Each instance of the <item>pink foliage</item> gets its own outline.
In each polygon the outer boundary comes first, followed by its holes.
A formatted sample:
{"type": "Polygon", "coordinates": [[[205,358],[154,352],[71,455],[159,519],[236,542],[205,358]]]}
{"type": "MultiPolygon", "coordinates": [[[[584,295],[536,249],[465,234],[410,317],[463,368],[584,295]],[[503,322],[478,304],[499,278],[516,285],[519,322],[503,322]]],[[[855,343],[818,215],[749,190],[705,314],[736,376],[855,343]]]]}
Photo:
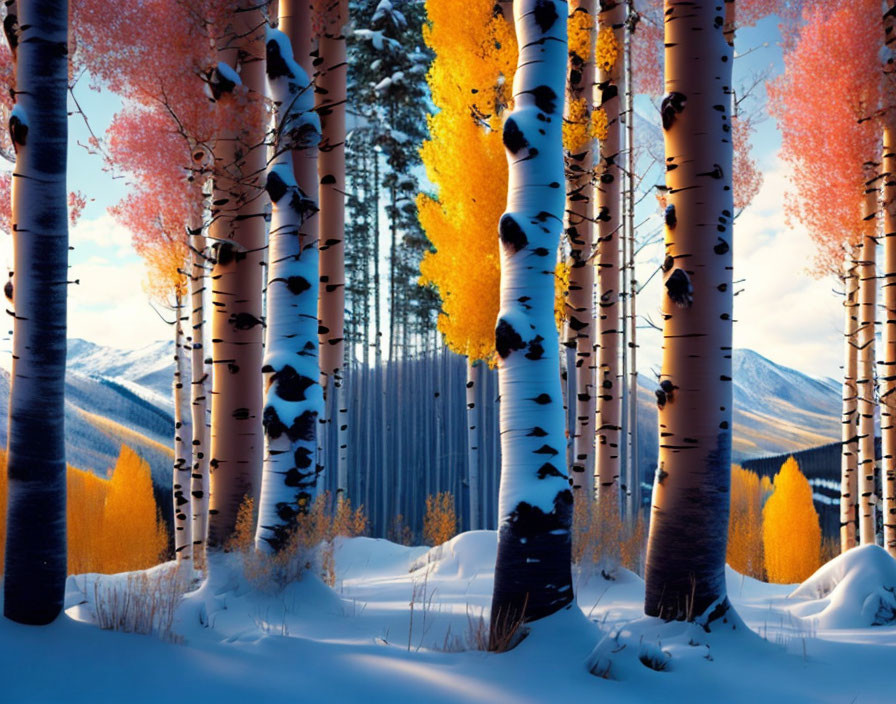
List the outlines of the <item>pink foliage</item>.
{"type": "Polygon", "coordinates": [[[792,167],[791,216],[804,224],[819,247],[821,266],[840,268],[845,245],[857,243],[873,222],[863,222],[861,216],[862,196],[867,176],[863,168],[866,161],[877,161],[880,153],[880,129],[875,120],[867,119],[880,107],[882,74],[878,53],[883,38],[880,3],[875,0],[854,0],[833,10],[821,6],[808,9],[798,41],[785,57],[785,72],[769,86],[771,108],[783,137],[783,157],[792,167]]]}
{"type": "Polygon", "coordinates": [[[734,153],[733,174],[733,190],[734,204],[737,212],[748,206],[759,192],[763,182],[763,174],[759,171],[757,162],[752,158],[750,146],[750,138],[754,130],[751,120],[745,116],[732,118],[732,137],[734,153]]]}

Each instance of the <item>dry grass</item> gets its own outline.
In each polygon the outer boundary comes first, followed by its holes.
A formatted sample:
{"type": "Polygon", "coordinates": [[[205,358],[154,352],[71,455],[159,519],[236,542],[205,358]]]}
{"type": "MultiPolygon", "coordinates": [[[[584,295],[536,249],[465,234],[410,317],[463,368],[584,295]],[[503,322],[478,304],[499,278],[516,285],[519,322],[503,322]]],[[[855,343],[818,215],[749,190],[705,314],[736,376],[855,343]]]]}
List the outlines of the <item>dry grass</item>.
{"type": "Polygon", "coordinates": [[[183,640],[173,630],[175,612],[189,584],[174,564],[152,572],[141,572],[129,574],[126,582],[108,583],[100,579],[94,583],[95,610],[98,626],[103,629],[142,634],[155,634],[164,641],[177,643],[183,640]]]}
{"type": "Polygon", "coordinates": [[[246,496],[239,510],[234,533],[226,549],[241,553],[244,574],[249,582],[258,590],[268,592],[280,591],[287,585],[298,580],[309,570],[316,571],[323,581],[332,587],[335,581],[334,539],[338,536],[353,537],[366,533],[368,523],[362,507],[353,510],[348,499],[340,500],[334,507],[329,492],[325,492],[316,499],[307,513],[298,516],[284,547],[272,555],[255,549],[255,528],[257,519],[254,500],[246,496]]]}
{"type": "Polygon", "coordinates": [[[413,532],[410,527],[406,524],[403,514],[398,514],[393,519],[390,525],[387,535],[388,540],[400,545],[409,546],[413,545],[413,532]]]}
{"type": "Polygon", "coordinates": [[[643,516],[639,515],[634,523],[623,521],[618,512],[608,508],[600,509],[597,503],[578,499],[574,504],[572,539],[572,551],[573,563],[580,566],[602,563],[619,564],[635,573],[642,574],[646,543],[646,526],[643,516]]]}
{"type": "Polygon", "coordinates": [[[427,497],[423,528],[423,535],[425,543],[431,546],[435,546],[445,543],[457,534],[457,517],[455,508],[454,497],[451,493],[446,491],[427,497]]]}

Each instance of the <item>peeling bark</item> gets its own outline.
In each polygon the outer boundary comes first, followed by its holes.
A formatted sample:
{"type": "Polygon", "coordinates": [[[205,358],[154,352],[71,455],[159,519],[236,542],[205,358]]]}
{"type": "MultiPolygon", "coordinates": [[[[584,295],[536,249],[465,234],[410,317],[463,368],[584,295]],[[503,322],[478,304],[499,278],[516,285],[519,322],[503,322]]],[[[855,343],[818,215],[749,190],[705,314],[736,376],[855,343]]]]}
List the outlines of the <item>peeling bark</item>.
{"type": "Polygon", "coordinates": [[[570,564],[570,529],[572,502],[564,458],[564,423],[559,373],[558,341],[554,317],[554,274],[564,212],[562,120],[566,47],[567,3],[554,0],[518,0],[514,4],[515,25],[520,48],[514,83],[515,108],[505,121],[503,135],[509,166],[508,203],[499,225],[501,244],[501,306],[496,327],[496,348],[499,356],[500,412],[502,463],[499,508],[499,532],[490,627],[490,649],[505,648],[518,624],[551,615],[573,599],[570,564]]]}
{"type": "MultiPolygon", "coordinates": [[[[599,364],[597,374],[596,478],[598,485],[598,503],[601,516],[618,515],[620,496],[620,455],[622,419],[622,390],[625,380],[620,373],[619,357],[620,353],[621,323],[619,299],[621,285],[620,256],[620,241],[623,236],[621,212],[622,161],[622,125],[620,120],[624,58],[620,49],[613,66],[598,66],[598,103],[607,115],[607,137],[600,142],[600,156],[597,171],[598,269],[599,322],[598,326],[599,364]]],[[[612,27],[618,48],[623,48],[624,37],[625,7],[621,0],[601,0],[599,26],[612,27]]]]}
{"type": "Polygon", "coordinates": [[[731,84],[733,52],[724,37],[716,2],[665,0],[665,80],[667,93],[662,104],[669,206],[676,217],[667,219],[665,230],[666,263],[664,267],[665,289],[662,305],[664,337],[660,387],[657,391],[660,444],[646,561],[645,614],[667,619],[690,620],[719,618],[729,607],[724,579],[730,490],[732,395],[732,199],[731,84]]]}

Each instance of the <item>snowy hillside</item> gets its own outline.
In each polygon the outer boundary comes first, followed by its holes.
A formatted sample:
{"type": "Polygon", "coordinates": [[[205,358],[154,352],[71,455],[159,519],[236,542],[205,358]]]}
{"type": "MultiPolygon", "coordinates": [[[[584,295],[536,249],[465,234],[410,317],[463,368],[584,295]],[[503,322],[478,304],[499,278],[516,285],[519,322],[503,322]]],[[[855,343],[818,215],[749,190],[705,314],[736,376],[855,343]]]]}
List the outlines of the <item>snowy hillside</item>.
{"type": "Polygon", "coordinates": [[[173,644],[157,637],[99,630],[96,625],[95,594],[125,584],[124,575],[69,577],[66,616],[42,629],[0,620],[0,677],[6,702],[156,702],[176,696],[183,701],[245,702],[292,701],[532,704],[557,701],[672,702],[885,704],[893,701],[890,671],[896,626],[870,626],[875,615],[891,620],[896,563],[878,547],[858,548],[833,561],[801,586],[765,584],[728,570],[728,592],[737,613],[708,627],[643,617],[644,583],[637,575],[620,568],[578,575],[576,606],[536,623],[519,646],[506,654],[490,654],[478,649],[491,599],[496,539],[494,531],[462,534],[440,548],[406,547],[367,538],[339,539],[335,557],[335,586],[332,590],[310,574],[280,590],[257,589],[243,574],[238,553],[214,555],[210,581],[183,601],[173,620],[173,644]],[[53,677],[33,676],[38,662],[53,662],[53,677]]]}

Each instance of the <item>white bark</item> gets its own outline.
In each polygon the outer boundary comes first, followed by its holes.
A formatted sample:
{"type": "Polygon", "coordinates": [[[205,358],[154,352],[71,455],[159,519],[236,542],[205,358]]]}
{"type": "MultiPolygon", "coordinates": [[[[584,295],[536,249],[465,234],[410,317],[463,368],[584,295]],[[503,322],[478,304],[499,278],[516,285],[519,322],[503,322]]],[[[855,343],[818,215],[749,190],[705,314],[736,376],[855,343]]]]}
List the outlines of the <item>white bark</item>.
{"type": "Polygon", "coordinates": [[[174,397],[175,432],[175,458],[173,470],[173,489],[175,554],[179,565],[190,565],[192,558],[192,534],[193,512],[191,497],[192,471],[192,442],[193,436],[190,403],[191,399],[184,386],[192,378],[188,348],[183,331],[184,309],[183,298],[178,294],[175,305],[175,365],[173,391],[174,397]]]}
{"type": "Polygon", "coordinates": [[[317,212],[316,193],[306,194],[299,189],[293,173],[293,151],[315,147],[320,139],[320,120],[313,111],[313,97],[308,75],[294,60],[289,40],[281,31],[269,30],[267,36],[267,68],[270,91],[276,109],[274,135],[275,155],[268,167],[267,190],[273,205],[269,250],[267,297],[267,335],[263,372],[265,381],[264,412],[265,448],[256,542],[258,550],[271,551],[281,548],[296,516],[310,508],[318,474],[315,458],[317,450],[316,433],[323,406],[318,349],[318,243],[316,238],[300,238],[301,225],[317,212]]]}
{"type": "Polygon", "coordinates": [[[841,552],[856,546],[856,515],[858,442],[857,429],[857,401],[858,397],[856,384],[857,368],[858,292],[859,286],[854,255],[851,251],[847,256],[844,278],[845,292],[844,370],[842,392],[842,422],[840,523],[841,527],[841,552]]]}
{"type": "Polygon", "coordinates": [[[469,525],[471,530],[483,529],[480,507],[481,490],[480,467],[480,422],[481,414],[478,402],[478,393],[482,377],[482,361],[472,362],[468,359],[467,364],[466,400],[468,476],[469,506],[469,525]]]}

